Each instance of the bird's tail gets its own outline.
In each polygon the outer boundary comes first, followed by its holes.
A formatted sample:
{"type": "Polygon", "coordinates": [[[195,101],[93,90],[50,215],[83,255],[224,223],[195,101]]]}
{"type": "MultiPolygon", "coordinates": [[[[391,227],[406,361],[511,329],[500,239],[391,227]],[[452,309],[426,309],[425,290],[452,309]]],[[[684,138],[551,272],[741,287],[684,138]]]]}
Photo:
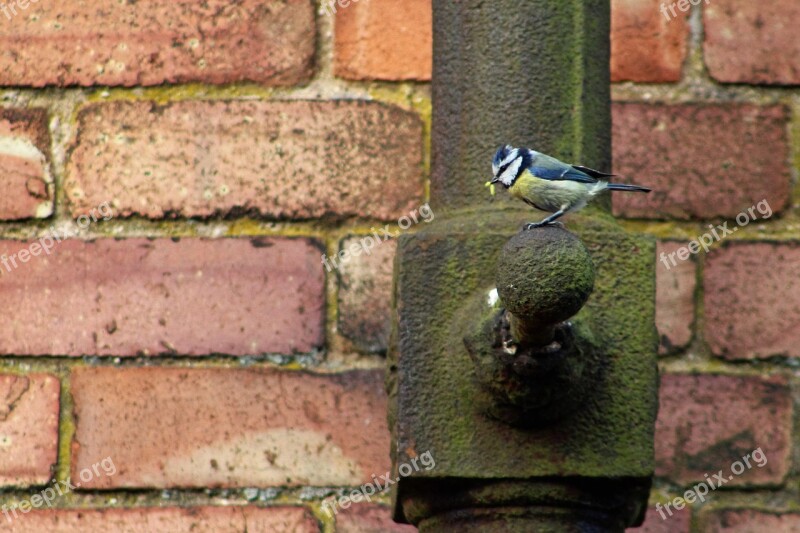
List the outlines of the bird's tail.
{"type": "Polygon", "coordinates": [[[627,191],[637,191],[646,193],[651,192],[651,188],[641,186],[628,184],[608,183],[606,188],[610,190],[627,191]]]}

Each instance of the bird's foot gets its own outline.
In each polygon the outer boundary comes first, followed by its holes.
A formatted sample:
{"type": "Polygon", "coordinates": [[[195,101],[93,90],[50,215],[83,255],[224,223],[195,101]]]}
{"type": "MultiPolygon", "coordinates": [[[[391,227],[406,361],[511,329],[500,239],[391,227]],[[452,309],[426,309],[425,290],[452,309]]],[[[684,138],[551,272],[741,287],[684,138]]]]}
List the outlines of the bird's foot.
{"type": "Polygon", "coordinates": [[[549,222],[541,221],[539,222],[529,223],[524,225],[522,229],[527,230],[547,226],[555,226],[559,227],[564,228],[564,224],[559,221],[551,221],[549,222]]]}

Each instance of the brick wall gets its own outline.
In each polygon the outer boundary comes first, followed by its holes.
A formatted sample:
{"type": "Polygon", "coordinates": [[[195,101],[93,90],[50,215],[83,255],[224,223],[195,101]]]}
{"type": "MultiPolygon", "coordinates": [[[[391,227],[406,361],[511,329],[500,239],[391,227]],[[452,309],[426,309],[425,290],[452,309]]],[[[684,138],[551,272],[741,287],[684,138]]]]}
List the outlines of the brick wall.
{"type": "MultiPolygon", "coordinates": [[[[331,14],[309,0],[70,2],[43,0],[0,9],[0,252],[0,296],[7,309],[0,327],[0,475],[3,528],[15,531],[133,530],[168,531],[409,531],[390,524],[385,495],[329,517],[320,506],[324,496],[343,493],[390,468],[383,375],[393,248],[391,240],[329,269],[322,264],[367,236],[380,242],[380,229],[419,208],[426,198],[430,101],[430,0],[360,0],[331,14]],[[39,499],[57,491],[51,508],[39,499]]],[[[711,503],[686,507],[664,522],[652,505],[644,531],[752,531],[763,525],[786,532],[800,527],[795,411],[800,305],[797,171],[800,164],[800,43],[793,33],[800,11],[793,1],[709,0],[667,19],[658,0],[613,0],[613,49],[615,169],[659,190],[647,197],[623,197],[613,205],[625,226],[657,236],[666,261],[655,260],[663,378],[657,440],[658,477],[651,500],[663,504],[760,446],[769,463],[747,470],[707,497],[711,503]],[[697,255],[681,249],[724,223],[737,230],[697,255]],[[739,228],[735,217],[752,206],[753,221],[739,228]],[[758,204],[773,211],[765,220],[758,204]]]]}
{"type": "Polygon", "coordinates": [[[800,147],[800,43],[794,33],[800,14],[796,1],[707,0],[672,17],[669,2],[664,2],[669,19],[660,10],[661,0],[614,0],[612,26],[613,127],[615,170],[657,188],[647,199],[618,196],[614,209],[627,227],[659,237],[657,265],[657,323],[662,343],[660,407],[656,438],[657,477],[643,532],[800,531],[798,496],[797,371],[797,338],[800,333],[798,226],[800,147]],[[717,486],[720,473],[726,484],[699,500],[703,487],[693,488],[708,479],[717,486]],[[741,458],[760,448],[766,460],[748,467],[741,458]],[[710,243],[707,254],[700,242],[710,243]]]}

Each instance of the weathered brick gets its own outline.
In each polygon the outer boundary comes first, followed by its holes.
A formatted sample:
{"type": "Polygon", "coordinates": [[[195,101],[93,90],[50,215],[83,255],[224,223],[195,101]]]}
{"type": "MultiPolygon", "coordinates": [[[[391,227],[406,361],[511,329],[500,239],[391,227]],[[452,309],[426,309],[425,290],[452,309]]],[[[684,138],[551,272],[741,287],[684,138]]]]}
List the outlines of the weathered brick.
{"type": "Polygon", "coordinates": [[[687,244],[682,242],[659,242],[657,248],[656,280],[657,284],[656,295],[656,323],[660,339],[659,353],[664,354],[672,353],[688,344],[692,337],[695,310],[694,295],[696,284],[696,266],[693,259],[679,262],[674,267],[668,256],[687,244]]]}
{"type": "Polygon", "coordinates": [[[192,101],[159,105],[149,102],[118,102],[90,105],[81,111],[75,149],[69,163],[65,191],[74,213],[82,212],[110,200],[122,217],[135,214],[153,218],[169,216],[202,217],[246,212],[277,218],[316,218],[328,215],[394,219],[418,205],[423,191],[421,121],[415,114],[384,104],[362,101],[192,101]]]}
{"type": "Polygon", "coordinates": [[[389,436],[386,419],[387,400],[383,388],[383,371],[360,371],[331,375],[269,370],[151,368],[86,368],[75,370],[71,378],[77,424],[73,448],[73,476],[105,457],[111,456],[118,472],[112,476],[96,476],[83,486],[95,489],[138,487],[186,487],[319,486],[360,485],[389,470],[389,436]]]}
{"type": "Polygon", "coordinates": [[[33,355],[99,355],[122,356],[167,354],[190,355],[224,354],[237,355],[308,352],[323,343],[324,277],[319,248],[310,240],[266,239],[156,239],[98,240],[89,242],[72,239],[56,243],[48,253],[21,262],[20,251],[32,250],[32,244],[15,241],[0,241],[0,271],[0,298],[11,312],[0,324],[0,354],[33,355]]]}
{"type": "Polygon", "coordinates": [[[36,374],[22,375],[0,374],[0,485],[28,486],[47,483],[51,476],[51,468],[57,461],[60,382],[56,377],[48,374],[36,374]]]}
{"type": "Polygon", "coordinates": [[[668,512],[662,504],[660,511],[656,509],[655,504],[651,501],[649,504],[644,524],[640,527],[627,529],[626,531],[640,533],[689,533],[690,529],[691,515],[691,510],[690,506],[686,506],[682,510],[678,510],[671,506],[668,512]]]}
{"type": "Polygon", "coordinates": [[[660,406],[656,431],[656,474],[688,486],[706,481],[706,473],[717,486],[714,476],[721,469],[725,478],[731,478],[724,486],[752,486],[781,483],[790,467],[792,420],[792,399],[786,380],[780,376],[770,378],[715,375],[666,374],[661,377],[660,406]],[[756,460],[750,459],[751,468],[735,476],[731,466],[759,447],[766,457],[766,463],[760,468],[756,460]]]}
{"type": "MultiPolygon", "coordinates": [[[[335,19],[335,75],[350,79],[403,80],[430,80],[432,67],[432,15],[431,0],[362,0],[358,3],[354,0],[347,8],[336,6],[335,19]]],[[[325,8],[331,0],[322,0],[323,10],[330,14],[334,8],[325,8]]]]}
{"type": "MultiPolygon", "coordinates": [[[[338,270],[340,281],[338,309],[338,326],[340,333],[351,340],[359,349],[369,352],[381,352],[386,350],[391,326],[391,300],[393,264],[397,243],[391,239],[369,249],[369,254],[352,257],[346,262],[341,263],[338,270]]],[[[364,249],[360,243],[366,237],[352,237],[342,241],[340,249],[364,249]]]]}
{"type": "Polygon", "coordinates": [[[22,9],[19,2],[3,2],[0,20],[0,85],[11,86],[121,85],[126,86],[195,82],[222,84],[246,80],[273,85],[290,85],[311,78],[315,48],[314,4],[308,0],[244,0],[233,3],[226,0],[174,0],[167,2],[144,0],[125,2],[39,0],[22,9]]]}
{"type": "Polygon", "coordinates": [[[676,105],[619,103],[613,106],[614,168],[621,180],[651,186],[654,190],[650,194],[617,193],[613,196],[614,212],[628,217],[681,219],[723,217],[731,218],[765,198],[774,211],[778,212],[788,204],[790,189],[789,151],[787,136],[788,111],[782,106],[759,106],[748,104],[682,104],[676,105]]]}
{"type": "MultiPolygon", "coordinates": [[[[336,6],[335,51],[335,71],[338,76],[351,79],[416,80],[429,80],[431,76],[432,56],[432,39],[431,0],[410,0],[392,3],[378,0],[352,2],[346,9],[336,6]]],[[[613,81],[667,82],[679,80],[687,49],[688,23],[685,14],[669,21],[659,11],[660,0],[614,0],[612,4],[611,67],[613,81]]],[[[323,1],[323,11],[329,15],[334,12],[333,7],[326,8],[327,2],[323,1]]]]}
{"type": "Polygon", "coordinates": [[[755,510],[743,509],[745,510],[724,510],[706,513],[704,517],[702,530],[711,533],[746,533],[779,532],[795,532],[800,531],[800,513],[768,513],[755,510]]]}
{"type": "Polygon", "coordinates": [[[704,5],[704,56],[711,76],[722,82],[777,84],[800,84],[800,42],[795,31],[800,21],[800,4],[795,0],[774,0],[767,2],[754,2],[747,0],[713,0],[704,5]]]}
{"type": "Polygon", "coordinates": [[[242,507],[231,506],[222,507],[206,507],[116,508],[112,509],[48,510],[35,511],[23,514],[18,510],[16,518],[9,512],[12,522],[8,527],[13,533],[40,533],[44,531],[56,533],[71,533],[79,531],[107,531],[117,533],[137,533],[145,531],[149,533],[237,533],[256,532],[285,533],[317,533],[321,530],[309,511],[302,508],[284,507],[257,508],[252,506],[242,507]]]}
{"type": "Polygon", "coordinates": [[[795,243],[786,244],[766,243],[733,243],[709,254],[704,272],[705,340],[716,355],[732,359],[751,359],[777,356],[800,357],[800,281],[797,276],[797,266],[800,262],[800,247],[795,243]]]}
{"type": "Polygon", "coordinates": [[[371,504],[355,504],[346,509],[340,510],[336,516],[336,533],[411,533],[418,530],[414,526],[397,524],[391,519],[391,510],[387,507],[371,504]]]}
{"type": "Polygon", "coordinates": [[[50,139],[47,114],[44,109],[0,109],[0,173],[3,177],[0,181],[0,220],[10,220],[51,216],[53,209],[53,181],[50,169],[50,139]]]}
{"type": "Polygon", "coordinates": [[[680,81],[682,66],[686,56],[689,24],[687,13],[676,10],[677,16],[673,18],[668,10],[669,19],[659,10],[659,6],[671,3],[661,0],[611,0],[611,77],[614,82],[625,81],[648,82],[669,82],[680,81]]]}

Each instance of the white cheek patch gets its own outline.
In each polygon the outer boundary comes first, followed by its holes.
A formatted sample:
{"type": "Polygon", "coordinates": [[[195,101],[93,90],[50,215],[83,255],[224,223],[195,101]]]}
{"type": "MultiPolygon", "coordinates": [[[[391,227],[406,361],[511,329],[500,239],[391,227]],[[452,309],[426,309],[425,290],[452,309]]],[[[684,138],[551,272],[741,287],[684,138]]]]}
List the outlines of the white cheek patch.
{"type": "Polygon", "coordinates": [[[504,185],[508,187],[512,185],[518,173],[523,160],[521,157],[519,157],[511,163],[507,169],[501,174],[500,180],[504,185]]]}
{"type": "Polygon", "coordinates": [[[496,176],[500,168],[501,168],[508,163],[518,157],[519,153],[519,149],[512,149],[506,157],[501,161],[497,164],[492,164],[493,171],[493,175],[496,176]]]}

